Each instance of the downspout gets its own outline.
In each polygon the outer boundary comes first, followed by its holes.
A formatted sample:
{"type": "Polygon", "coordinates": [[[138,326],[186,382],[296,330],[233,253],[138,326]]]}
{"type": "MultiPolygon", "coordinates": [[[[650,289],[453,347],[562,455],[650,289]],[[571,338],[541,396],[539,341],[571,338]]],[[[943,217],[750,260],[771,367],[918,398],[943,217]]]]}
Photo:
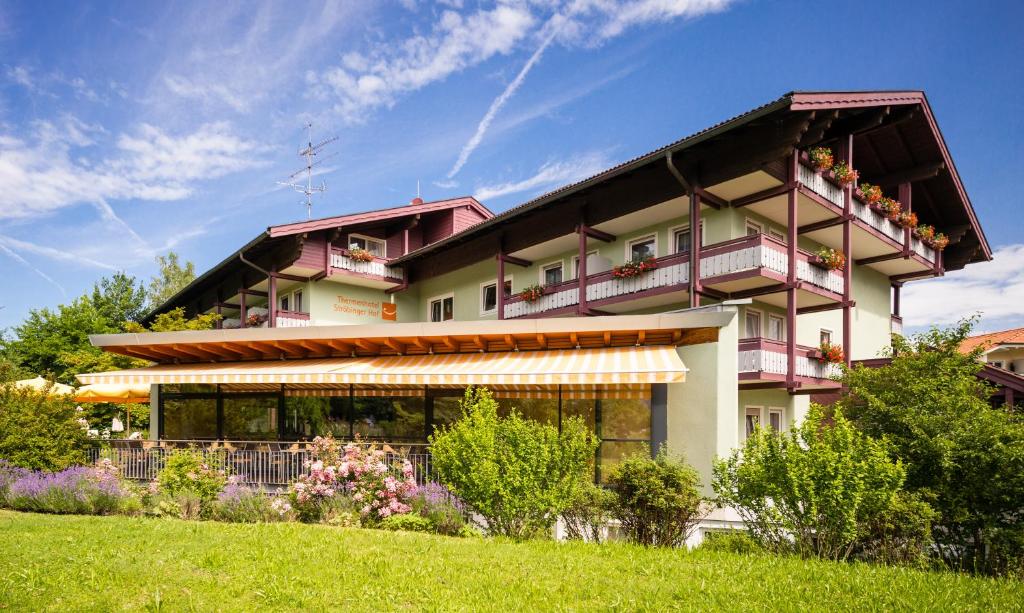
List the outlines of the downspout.
{"type": "Polygon", "coordinates": [[[688,194],[690,198],[689,216],[690,220],[690,232],[691,238],[690,242],[689,283],[689,308],[700,306],[700,299],[699,295],[701,290],[700,275],[701,244],[700,233],[701,220],[700,215],[700,201],[692,185],[683,175],[674,164],[672,151],[667,151],[666,156],[666,164],[669,171],[684,190],[684,194],[688,194]]]}

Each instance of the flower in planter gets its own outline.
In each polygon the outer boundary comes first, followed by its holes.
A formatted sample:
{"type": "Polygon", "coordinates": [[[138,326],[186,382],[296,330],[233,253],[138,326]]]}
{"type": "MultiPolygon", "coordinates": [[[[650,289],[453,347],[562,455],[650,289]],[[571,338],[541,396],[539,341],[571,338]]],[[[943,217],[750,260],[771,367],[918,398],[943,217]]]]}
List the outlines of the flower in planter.
{"type": "Polygon", "coordinates": [[[370,262],[374,260],[375,256],[367,250],[357,247],[349,248],[348,254],[350,259],[359,262],[370,262]]]}
{"type": "Polygon", "coordinates": [[[657,268],[657,263],[655,257],[651,256],[646,258],[638,258],[619,266],[615,266],[612,271],[613,277],[620,278],[628,278],[637,277],[649,271],[657,268]]]}
{"type": "Polygon", "coordinates": [[[932,248],[938,251],[941,251],[947,247],[949,243],[949,238],[945,234],[941,233],[937,233],[932,240],[931,243],[932,248]]]}
{"type": "Polygon", "coordinates": [[[935,239],[935,230],[933,226],[925,224],[916,228],[915,233],[917,237],[927,244],[930,244],[935,239]]]}
{"type": "Polygon", "coordinates": [[[821,248],[816,254],[817,262],[824,266],[830,270],[841,270],[845,268],[846,262],[845,254],[837,250],[829,248],[821,248]]]}
{"type": "Polygon", "coordinates": [[[869,204],[874,204],[881,200],[883,194],[880,186],[868,183],[861,183],[859,188],[865,200],[869,204]]]}
{"type": "Polygon", "coordinates": [[[268,316],[261,313],[252,313],[247,316],[246,321],[246,327],[259,327],[268,320],[268,316]]]}
{"type": "Polygon", "coordinates": [[[903,226],[913,229],[917,228],[918,224],[918,218],[916,213],[910,212],[902,212],[899,216],[898,223],[903,226]]]}
{"type": "Polygon", "coordinates": [[[878,207],[881,212],[892,221],[897,222],[902,211],[901,203],[889,197],[882,197],[878,203],[878,207]]]}
{"type": "Polygon", "coordinates": [[[827,363],[834,364],[838,364],[845,361],[845,357],[841,346],[826,341],[821,343],[819,350],[821,353],[821,360],[827,363]]]}
{"type": "Polygon", "coordinates": [[[523,301],[530,303],[536,302],[538,300],[544,295],[544,289],[542,286],[534,284],[527,287],[522,290],[519,295],[523,301]]]}
{"type": "Polygon", "coordinates": [[[824,147],[814,147],[808,153],[809,158],[815,169],[822,171],[827,171],[833,167],[834,159],[831,149],[824,147]]]}
{"type": "Polygon", "coordinates": [[[849,185],[855,182],[859,176],[857,171],[850,167],[848,163],[844,161],[841,161],[834,165],[832,169],[833,174],[836,180],[843,186],[849,185]]]}

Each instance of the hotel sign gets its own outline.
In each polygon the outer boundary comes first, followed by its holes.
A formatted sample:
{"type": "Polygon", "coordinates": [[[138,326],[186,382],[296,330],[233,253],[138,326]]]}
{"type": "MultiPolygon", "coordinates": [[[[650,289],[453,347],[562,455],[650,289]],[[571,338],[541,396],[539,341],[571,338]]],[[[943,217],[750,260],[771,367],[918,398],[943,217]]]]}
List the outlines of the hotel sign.
{"type": "Polygon", "coordinates": [[[375,300],[369,300],[349,297],[342,295],[337,295],[332,307],[334,312],[360,318],[381,319],[387,321],[397,321],[397,304],[375,300]]]}

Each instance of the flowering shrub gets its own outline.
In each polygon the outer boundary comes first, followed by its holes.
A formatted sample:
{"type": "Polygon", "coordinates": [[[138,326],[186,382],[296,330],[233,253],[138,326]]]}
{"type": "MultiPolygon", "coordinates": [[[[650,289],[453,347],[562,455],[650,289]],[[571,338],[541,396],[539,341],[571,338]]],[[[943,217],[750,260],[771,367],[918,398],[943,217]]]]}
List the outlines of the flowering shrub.
{"type": "Polygon", "coordinates": [[[902,212],[899,216],[898,223],[903,226],[913,229],[917,228],[919,221],[916,213],[910,212],[902,212]]]}
{"type": "Polygon", "coordinates": [[[29,471],[11,483],[7,491],[6,502],[10,507],[18,510],[51,513],[109,514],[117,511],[124,499],[131,497],[131,492],[122,484],[117,471],[109,462],[93,467],[76,466],[57,472],[29,471]]]}
{"type": "Polygon", "coordinates": [[[237,475],[228,476],[226,485],[217,497],[213,505],[212,518],[222,521],[241,523],[253,523],[282,521],[287,520],[290,507],[287,502],[278,498],[273,499],[260,489],[254,489],[245,485],[237,475]],[[282,507],[282,502],[288,508],[282,507]]]}
{"type": "Polygon", "coordinates": [[[349,258],[357,262],[372,262],[376,257],[368,250],[357,247],[349,248],[348,254],[349,258]]]}
{"type": "Polygon", "coordinates": [[[260,313],[250,313],[246,318],[246,327],[259,327],[268,320],[267,316],[260,313]]]}
{"type": "Polygon", "coordinates": [[[855,182],[859,176],[857,171],[850,167],[848,163],[844,161],[841,161],[834,165],[832,169],[833,174],[837,181],[842,185],[849,185],[855,182]]]}
{"type": "Polygon", "coordinates": [[[410,502],[413,511],[427,521],[432,532],[452,536],[466,535],[469,530],[466,520],[466,511],[465,506],[445,485],[435,482],[431,482],[423,486],[417,488],[410,502]]]}
{"type": "Polygon", "coordinates": [[[175,450],[167,457],[164,468],[158,473],[156,481],[160,491],[174,498],[184,492],[195,494],[203,504],[211,504],[222,491],[227,483],[226,471],[216,465],[214,458],[208,458],[196,449],[175,450]]]}
{"type": "Polygon", "coordinates": [[[878,205],[879,211],[892,221],[898,221],[900,215],[902,210],[901,204],[897,201],[888,197],[884,197],[879,200],[878,205]]]}
{"type": "Polygon", "coordinates": [[[845,357],[841,346],[826,341],[821,343],[819,349],[822,355],[821,360],[827,363],[834,364],[844,363],[845,357]]]}
{"type": "Polygon", "coordinates": [[[649,271],[657,268],[657,264],[656,259],[652,256],[645,258],[638,258],[619,266],[615,266],[612,271],[613,277],[620,278],[629,278],[639,276],[649,271]]]}
{"type": "Polygon", "coordinates": [[[811,149],[808,153],[809,158],[812,164],[817,170],[826,171],[833,167],[834,159],[831,149],[826,147],[816,147],[811,149]]]}
{"type": "Polygon", "coordinates": [[[939,251],[944,250],[948,246],[949,242],[949,238],[945,234],[941,233],[937,233],[934,237],[931,242],[931,246],[935,249],[939,251]]]}
{"type": "Polygon", "coordinates": [[[840,251],[829,248],[821,248],[816,254],[817,262],[831,270],[841,270],[845,268],[846,262],[845,255],[840,251]]]}
{"type": "Polygon", "coordinates": [[[916,228],[915,233],[917,237],[926,243],[931,243],[935,237],[935,230],[933,226],[929,225],[922,225],[916,228]]]}
{"type": "Polygon", "coordinates": [[[536,302],[538,300],[543,296],[544,290],[542,286],[534,284],[527,287],[522,290],[519,295],[523,301],[530,303],[536,302]]]}
{"type": "Polygon", "coordinates": [[[861,183],[859,188],[866,202],[870,204],[876,203],[882,198],[883,194],[880,186],[868,183],[861,183]]]}
{"type": "Polygon", "coordinates": [[[0,506],[6,503],[7,494],[12,484],[18,480],[28,475],[32,471],[12,464],[0,458],[0,506]]]}
{"type": "Polygon", "coordinates": [[[290,500],[300,519],[308,522],[323,519],[325,503],[337,496],[350,496],[364,521],[372,522],[392,515],[410,512],[409,500],[416,487],[411,463],[405,459],[399,468],[388,462],[386,452],[373,446],[365,447],[354,443],[346,444],[339,455],[336,442],[330,437],[316,437],[312,449],[314,459],[307,462],[308,473],[293,481],[289,489],[290,500]]]}

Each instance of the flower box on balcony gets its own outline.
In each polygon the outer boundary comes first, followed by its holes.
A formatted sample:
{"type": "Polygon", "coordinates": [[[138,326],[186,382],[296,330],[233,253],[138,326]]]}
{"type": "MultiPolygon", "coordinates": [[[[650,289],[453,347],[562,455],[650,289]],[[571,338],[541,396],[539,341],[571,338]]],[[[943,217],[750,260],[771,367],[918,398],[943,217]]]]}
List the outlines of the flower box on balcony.
{"type": "Polygon", "coordinates": [[[638,277],[649,271],[657,268],[657,263],[655,257],[649,257],[641,259],[635,259],[620,266],[613,267],[612,274],[614,278],[629,278],[638,277]]]}
{"type": "Polygon", "coordinates": [[[543,287],[538,285],[532,285],[523,289],[519,294],[520,298],[525,302],[529,303],[533,303],[540,299],[544,295],[545,291],[543,287]]]}
{"type": "Polygon", "coordinates": [[[845,256],[842,252],[828,248],[822,248],[815,254],[808,258],[808,263],[817,267],[829,270],[841,270],[845,268],[846,262],[845,256]]]}
{"type": "Polygon", "coordinates": [[[348,250],[348,257],[357,262],[370,262],[374,261],[375,257],[372,253],[367,250],[359,248],[352,248],[348,250]]]}

